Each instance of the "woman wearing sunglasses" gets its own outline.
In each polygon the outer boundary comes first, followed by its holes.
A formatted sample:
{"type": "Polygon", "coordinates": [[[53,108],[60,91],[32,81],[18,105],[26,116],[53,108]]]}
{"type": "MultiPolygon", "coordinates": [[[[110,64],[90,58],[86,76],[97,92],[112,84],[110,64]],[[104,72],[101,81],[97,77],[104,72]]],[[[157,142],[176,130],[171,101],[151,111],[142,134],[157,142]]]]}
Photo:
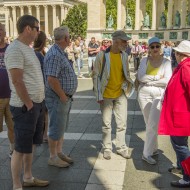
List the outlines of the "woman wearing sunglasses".
{"type": "Polygon", "coordinates": [[[146,126],[146,134],[143,153],[142,159],[151,165],[156,164],[156,160],[151,157],[158,154],[157,131],[160,112],[160,100],[164,92],[164,90],[172,74],[171,61],[165,58],[161,54],[161,46],[159,38],[155,37],[148,40],[149,51],[149,55],[141,60],[139,68],[137,75],[140,85],[138,91],[138,98],[139,104],[143,114],[144,119],[146,126]]]}

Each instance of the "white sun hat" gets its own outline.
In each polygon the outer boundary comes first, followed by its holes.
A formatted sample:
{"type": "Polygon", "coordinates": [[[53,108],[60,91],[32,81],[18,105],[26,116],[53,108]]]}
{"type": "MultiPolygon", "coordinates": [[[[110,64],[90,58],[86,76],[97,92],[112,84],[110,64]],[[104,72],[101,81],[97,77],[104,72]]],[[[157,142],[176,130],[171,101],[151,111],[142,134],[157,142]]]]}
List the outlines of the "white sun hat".
{"type": "Polygon", "coordinates": [[[185,40],[181,42],[180,43],[177,47],[172,48],[174,49],[174,50],[185,55],[190,56],[190,41],[186,40],[185,40]]]}

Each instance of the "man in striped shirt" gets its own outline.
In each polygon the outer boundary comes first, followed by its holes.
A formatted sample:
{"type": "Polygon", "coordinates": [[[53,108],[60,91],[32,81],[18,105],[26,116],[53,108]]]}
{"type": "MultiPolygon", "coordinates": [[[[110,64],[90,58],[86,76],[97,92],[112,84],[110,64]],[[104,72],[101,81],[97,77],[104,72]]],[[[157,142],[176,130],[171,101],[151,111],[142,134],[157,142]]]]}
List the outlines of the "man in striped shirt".
{"type": "Polygon", "coordinates": [[[11,91],[10,108],[11,112],[13,116],[14,123],[15,141],[15,149],[12,156],[11,163],[11,167],[13,182],[13,190],[22,190],[22,186],[26,187],[35,186],[43,187],[48,185],[50,182],[37,179],[33,177],[32,172],[33,149],[35,144],[42,144],[44,123],[45,106],[44,99],[44,84],[41,69],[40,63],[33,50],[30,45],[37,37],[39,33],[39,21],[34,17],[30,15],[23,15],[17,22],[18,38],[13,41],[8,47],[5,53],[5,64],[7,68],[10,84],[11,91]],[[20,176],[21,176],[22,164],[24,166],[23,183],[21,185],[20,176]]]}

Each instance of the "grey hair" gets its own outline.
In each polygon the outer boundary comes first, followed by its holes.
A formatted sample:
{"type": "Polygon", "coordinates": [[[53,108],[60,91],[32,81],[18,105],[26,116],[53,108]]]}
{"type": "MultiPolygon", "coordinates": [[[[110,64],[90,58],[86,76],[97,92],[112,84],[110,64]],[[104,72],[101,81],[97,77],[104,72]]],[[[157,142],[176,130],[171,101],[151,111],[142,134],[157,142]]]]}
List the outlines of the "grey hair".
{"type": "Polygon", "coordinates": [[[67,35],[69,34],[69,30],[67,26],[61,26],[54,29],[54,38],[57,42],[58,41],[62,39],[67,35]]]}

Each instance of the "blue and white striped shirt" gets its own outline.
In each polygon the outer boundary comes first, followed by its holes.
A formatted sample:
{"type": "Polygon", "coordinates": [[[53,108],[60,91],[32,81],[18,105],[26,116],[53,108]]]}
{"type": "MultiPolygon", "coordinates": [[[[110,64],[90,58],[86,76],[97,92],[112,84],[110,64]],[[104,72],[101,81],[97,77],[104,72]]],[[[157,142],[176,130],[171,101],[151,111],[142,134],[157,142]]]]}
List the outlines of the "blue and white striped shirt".
{"type": "Polygon", "coordinates": [[[66,94],[73,95],[76,91],[78,84],[77,77],[72,66],[69,61],[67,57],[67,54],[56,44],[54,44],[50,49],[45,56],[44,61],[44,70],[45,86],[50,89],[52,88],[49,85],[47,80],[48,76],[52,76],[57,78],[60,82],[62,88],[66,94]]]}

